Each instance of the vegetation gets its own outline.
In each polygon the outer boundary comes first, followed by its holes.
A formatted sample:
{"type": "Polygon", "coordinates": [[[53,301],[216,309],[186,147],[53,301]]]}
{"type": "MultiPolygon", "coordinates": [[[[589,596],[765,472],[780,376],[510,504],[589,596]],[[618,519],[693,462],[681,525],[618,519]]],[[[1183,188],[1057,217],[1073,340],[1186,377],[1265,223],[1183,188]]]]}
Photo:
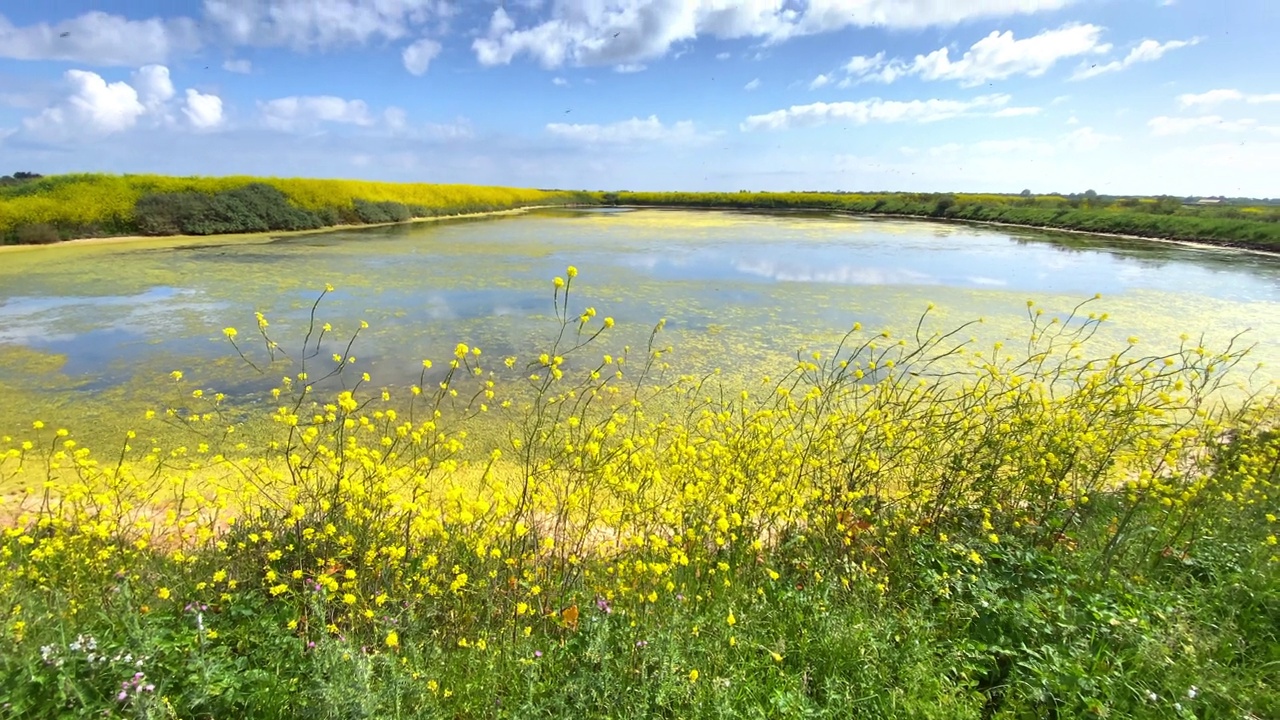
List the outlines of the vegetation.
{"type": "Polygon", "coordinates": [[[509,209],[532,205],[596,202],[586,193],[456,185],[403,184],[351,181],[236,177],[214,178],[183,178],[141,175],[120,176],[83,174],[42,177],[33,173],[16,173],[13,182],[0,182],[0,244],[41,243],[75,238],[138,234],[165,235],[182,233],[199,235],[312,229],[341,224],[400,222],[408,219],[509,209]]]}
{"type": "Polygon", "coordinates": [[[808,209],[1014,224],[1055,229],[1201,242],[1270,250],[1280,249],[1280,208],[1264,205],[1243,206],[1233,203],[1201,205],[1170,197],[1148,198],[1105,197],[1091,191],[1078,195],[1032,195],[1029,190],[1019,195],[895,193],[750,193],[618,192],[597,194],[605,204],[727,208],[808,209]]]}
{"type": "Polygon", "coordinates": [[[894,717],[1280,717],[1280,563],[1276,535],[1280,447],[1275,396],[1221,402],[1246,348],[1206,349],[1190,339],[1164,353],[1097,347],[1094,335],[1105,316],[1043,313],[1029,302],[1026,345],[977,348],[964,341],[965,328],[935,329],[928,312],[905,338],[854,327],[844,341],[746,387],[724,386],[718,378],[668,377],[659,322],[647,347],[609,351],[613,320],[574,304],[575,268],[554,281],[556,322],[543,350],[501,359],[461,344],[411,388],[379,388],[356,362],[359,328],[342,337],[315,315],[304,340],[277,344],[261,314],[255,333],[224,330],[231,351],[283,382],[273,393],[275,435],[255,440],[234,431],[255,405],[241,406],[174,371],[170,399],[111,450],[81,448],[72,432],[35,422],[27,437],[2,438],[0,473],[0,696],[6,717],[894,717]],[[190,443],[166,448],[152,440],[160,423],[189,433],[190,443]]]}

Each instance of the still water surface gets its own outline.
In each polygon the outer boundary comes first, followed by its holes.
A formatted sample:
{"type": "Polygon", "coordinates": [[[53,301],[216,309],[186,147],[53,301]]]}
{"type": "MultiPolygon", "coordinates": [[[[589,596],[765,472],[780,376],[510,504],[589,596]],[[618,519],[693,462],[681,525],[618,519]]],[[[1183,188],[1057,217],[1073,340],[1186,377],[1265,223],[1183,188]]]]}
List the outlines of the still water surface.
{"type": "MultiPolygon", "coordinates": [[[[262,311],[286,351],[300,344],[312,304],[326,282],[337,286],[317,310],[319,322],[332,322],[335,339],[346,338],[367,320],[353,354],[379,385],[402,385],[417,381],[422,358],[446,359],[457,341],[480,346],[489,357],[531,354],[554,329],[550,281],[571,263],[580,269],[570,310],[592,306],[617,320],[617,330],[599,352],[643,341],[658,318],[669,319],[662,340],[676,347],[676,368],[703,371],[716,367],[745,377],[783,368],[798,349],[827,349],[857,320],[869,328],[909,329],[929,302],[937,303],[929,326],[944,328],[981,317],[979,341],[1025,337],[1028,298],[1058,313],[1099,292],[1104,296],[1089,307],[1112,315],[1103,342],[1138,335],[1152,352],[1171,349],[1184,331],[1218,346],[1240,330],[1257,346],[1254,359],[1280,366],[1280,258],[1154,243],[903,220],[676,210],[549,210],[520,216],[346,231],[252,241],[64,246],[0,253],[0,393],[0,426],[43,412],[129,398],[152,402],[169,370],[183,368],[195,382],[248,395],[276,382],[246,369],[222,337],[221,328],[234,325],[251,340],[255,311],[262,311]]],[[[321,359],[343,348],[326,342],[321,359]]]]}

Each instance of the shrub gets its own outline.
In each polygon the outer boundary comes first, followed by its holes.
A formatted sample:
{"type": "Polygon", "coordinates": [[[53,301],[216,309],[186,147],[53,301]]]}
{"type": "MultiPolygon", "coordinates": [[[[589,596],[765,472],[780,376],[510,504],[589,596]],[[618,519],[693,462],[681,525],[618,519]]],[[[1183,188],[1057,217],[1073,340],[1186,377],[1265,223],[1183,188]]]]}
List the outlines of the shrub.
{"type": "Polygon", "coordinates": [[[49,224],[41,223],[39,224],[27,225],[18,227],[15,233],[17,244],[51,244],[59,242],[62,238],[56,228],[49,224]]]}

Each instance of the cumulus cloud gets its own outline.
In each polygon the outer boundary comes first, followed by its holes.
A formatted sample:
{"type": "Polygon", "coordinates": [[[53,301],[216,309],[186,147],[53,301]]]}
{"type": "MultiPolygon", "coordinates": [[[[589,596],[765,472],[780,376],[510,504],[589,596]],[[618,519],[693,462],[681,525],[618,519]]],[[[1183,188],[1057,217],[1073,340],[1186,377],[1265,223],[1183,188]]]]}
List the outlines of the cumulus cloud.
{"type": "Polygon", "coordinates": [[[442,45],[437,41],[423,38],[404,48],[402,55],[403,64],[408,72],[416,76],[420,76],[426,73],[432,60],[442,51],[442,45]]]}
{"type": "Polygon", "coordinates": [[[548,13],[521,27],[504,6],[494,10],[486,34],[474,41],[472,47],[481,65],[505,65],[524,54],[548,69],[566,65],[612,65],[647,61],[665,56],[674,44],[706,36],[724,39],[755,38],[772,44],[796,37],[836,31],[844,28],[873,26],[905,29],[952,24],[980,18],[1002,17],[1058,9],[1074,0],[813,0],[783,3],[772,0],[754,0],[732,3],[721,0],[560,0],[552,4],[548,13]]]}
{"type": "Polygon", "coordinates": [[[744,85],[744,90],[749,91],[753,91],[759,88],[761,84],[760,78],[755,78],[744,85]]]}
{"type": "Polygon", "coordinates": [[[562,77],[554,77],[552,80],[552,84],[562,87],[569,85],[569,81],[562,77]]]}
{"type": "Polygon", "coordinates": [[[1247,94],[1235,89],[1217,89],[1198,94],[1183,94],[1178,96],[1177,101],[1184,108],[1199,106],[1211,106],[1233,101],[1254,104],[1280,102],[1280,93],[1260,94],[1247,94]]]}
{"type": "Polygon", "coordinates": [[[975,114],[992,114],[1008,104],[1010,96],[1002,94],[982,95],[969,101],[940,99],[899,101],[876,98],[853,102],[819,103],[793,106],[767,113],[749,116],[740,126],[742,131],[774,130],[821,125],[831,122],[845,122],[862,125],[874,122],[887,123],[907,122],[924,123],[975,114]]]}
{"type": "Polygon", "coordinates": [[[327,50],[346,45],[358,45],[377,40],[401,40],[411,35],[414,29],[433,19],[447,18],[452,12],[448,3],[440,0],[204,0],[205,19],[233,44],[289,47],[296,50],[327,50]]]}
{"type": "Polygon", "coordinates": [[[348,124],[359,126],[372,126],[375,120],[364,100],[349,100],[334,96],[291,96],[258,103],[264,124],[270,128],[288,132],[313,129],[324,123],[348,124]]]}
{"type": "Polygon", "coordinates": [[[96,73],[73,69],[66,72],[64,77],[71,90],[66,98],[54,106],[46,109],[36,117],[23,120],[26,130],[37,136],[51,137],[81,133],[96,136],[108,135],[126,130],[134,126],[147,111],[136,90],[124,81],[109,83],[96,73]]]}
{"type": "Polygon", "coordinates": [[[21,27],[16,26],[0,14],[0,58],[20,60],[48,60],[67,61],[100,66],[135,66],[166,61],[173,57],[192,53],[201,46],[196,23],[189,18],[131,20],[121,16],[95,11],[56,23],[42,23],[21,27]]]}
{"type": "Polygon", "coordinates": [[[1153,136],[1161,136],[1184,135],[1200,130],[1242,131],[1251,129],[1256,126],[1256,119],[1227,120],[1217,115],[1194,117],[1175,117],[1161,116],[1153,118],[1147,122],[1153,136]]]}
{"type": "Polygon", "coordinates": [[[145,107],[148,113],[157,114],[162,113],[166,103],[174,97],[176,91],[170,77],[169,69],[162,65],[148,65],[141,68],[133,74],[133,87],[137,94],[137,98],[145,107]]]}
{"type": "Polygon", "coordinates": [[[577,124],[551,123],[546,126],[546,130],[557,137],[585,144],[628,144],[642,142],[691,142],[703,139],[691,121],[680,121],[670,125],[664,125],[655,114],[645,118],[634,118],[609,124],[577,124]]]}
{"type": "MultiPolygon", "coordinates": [[[[47,140],[89,140],[128,131],[144,120],[163,125],[179,125],[173,114],[176,93],[168,68],[162,65],[146,65],[131,74],[132,83],[123,81],[109,82],[96,73],[78,69],[68,70],[64,76],[68,91],[63,97],[38,114],[23,121],[23,132],[47,140]]],[[[187,89],[185,99],[179,106],[189,127],[204,130],[215,128],[223,123],[222,102],[218,96],[187,89]]]]}
{"type": "Polygon", "coordinates": [[[1044,74],[1061,60],[1088,54],[1108,53],[1112,46],[1101,41],[1102,27],[1089,24],[1070,24],[1028,38],[1016,39],[1012,31],[994,32],[976,42],[960,57],[952,59],[950,49],[944,47],[909,61],[898,58],[887,59],[884,52],[871,56],[855,56],[842,68],[850,75],[847,84],[858,82],[891,83],[902,77],[912,76],[931,81],[955,81],[963,86],[970,87],[1019,75],[1038,77],[1044,74]]]}
{"type": "Polygon", "coordinates": [[[210,130],[221,126],[223,122],[223,104],[221,98],[215,95],[201,93],[193,89],[187,89],[185,102],[182,108],[183,114],[192,127],[199,130],[210,130]]]}
{"type": "Polygon", "coordinates": [[[1121,71],[1136,64],[1158,60],[1170,51],[1196,45],[1202,40],[1197,37],[1186,40],[1174,40],[1162,43],[1151,39],[1145,39],[1130,51],[1124,58],[1112,61],[1104,64],[1082,65],[1071,78],[1075,80],[1087,79],[1108,73],[1121,71]]]}
{"type": "Polygon", "coordinates": [[[831,77],[826,74],[820,74],[811,81],[808,86],[810,90],[818,89],[827,85],[831,82],[831,77]]]}
{"type": "Polygon", "coordinates": [[[223,63],[222,67],[226,71],[239,74],[250,74],[253,68],[251,61],[244,59],[229,59],[223,63]]]}

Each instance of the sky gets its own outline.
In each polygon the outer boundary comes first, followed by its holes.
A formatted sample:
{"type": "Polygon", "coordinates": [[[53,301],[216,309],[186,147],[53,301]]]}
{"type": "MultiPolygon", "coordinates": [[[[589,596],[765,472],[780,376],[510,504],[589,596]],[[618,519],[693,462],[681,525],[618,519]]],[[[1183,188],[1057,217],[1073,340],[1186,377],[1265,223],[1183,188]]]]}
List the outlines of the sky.
{"type": "Polygon", "coordinates": [[[770,190],[1066,192],[1280,197],[1280,47],[1272,37],[1280,25],[1280,2],[1268,0],[363,0],[0,0],[0,172],[93,172],[328,177],[604,190],[770,190]]]}

